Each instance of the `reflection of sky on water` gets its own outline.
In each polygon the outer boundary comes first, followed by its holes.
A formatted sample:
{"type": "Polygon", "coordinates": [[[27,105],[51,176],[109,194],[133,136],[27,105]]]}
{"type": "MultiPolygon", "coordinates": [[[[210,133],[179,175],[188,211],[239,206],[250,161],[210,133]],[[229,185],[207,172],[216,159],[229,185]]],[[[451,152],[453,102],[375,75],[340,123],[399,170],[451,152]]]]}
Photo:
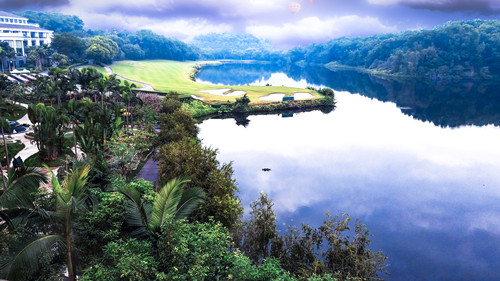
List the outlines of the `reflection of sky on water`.
{"type": "Polygon", "coordinates": [[[197,75],[196,82],[213,85],[246,85],[265,86],[269,84],[273,86],[283,86],[300,88],[304,89],[308,86],[311,86],[311,83],[309,83],[304,79],[297,81],[293,79],[288,77],[285,73],[281,72],[274,72],[269,75],[263,76],[256,80],[252,82],[246,81],[233,81],[229,83],[217,82],[211,82],[211,77],[204,78],[203,72],[197,75]]]}
{"type": "Polygon", "coordinates": [[[236,126],[234,120],[206,120],[201,126],[200,137],[205,145],[210,145],[220,150],[219,159],[224,162],[233,161],[241,198],[247,210],[250,202],[257,199],[259,191],[265,191],[273,198],[279,221],[304,222],[317,225],[324,219],[324,212],[330,211],[334,214],[346,212],[362,220],[374,235],[374,248],[383,250],[390,257],[392,279],[397,280],[479,280],[495,280],[500,276],[500,167],[500,128],[492,126],[477,127],[439,128],[428,122],[422,122],[405,115],[392,103],[384,103],[348,93],[337,93],[338,108],[327,116],[319,111],[297,114],[292,119],[275,116],[251,116],[248,127],[236,126]],[[260,171],[265,167],[272,168],[271,172],[260,171]]]}

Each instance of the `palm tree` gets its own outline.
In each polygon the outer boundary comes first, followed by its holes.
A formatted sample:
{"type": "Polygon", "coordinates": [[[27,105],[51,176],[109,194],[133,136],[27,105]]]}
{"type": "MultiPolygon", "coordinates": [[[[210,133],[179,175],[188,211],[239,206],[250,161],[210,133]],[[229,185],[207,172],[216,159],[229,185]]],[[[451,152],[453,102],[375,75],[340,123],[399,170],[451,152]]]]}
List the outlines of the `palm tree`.
{"type": "Polygon", "coordinates": [[[71,174],[68,174],[64,181],[60,183],[55,174],[46,166],[51,176],[53,189],[56,199],[55,212],[48,213],[51,217],[61,224],[60,233],[53,234],[40,237],[26,244],[20,251],[16,253],[3,269],[5,278],[9,280],[17,280],[22,278],[21,274],[32,273],[40,266],[41,257],[47,255],[52,257],[61,251],[65,252],[69,281],[77,280],[74,268],[75,259],[74,250],[73,219],[80,213],[88,211],[91,206],[94,205],[94,200],[89,194],[86,186],[88,174],[91,167],[85,164],[80,167],[73,170],[71,174]]]}
{"type": "Polygon", "coordinates": [[[139,237],[147,236],[158,231],[164,222],[168,219],[180,219],[188,217],[197,206],[204,200],[205,194],[201,188],[195,187],[184,189],[189,180],[184,178],[174,178],[165,184],[161,190],[157,193],[153,202],[149,203],[142,198],[140,192],[133,187],[125,187],[118,190],[128,198],[126,206],[129,212],[128,222],[130,226],[135,227],[135,229],[131,234],[132,236],[139,237]]]}
{"type": "Polygon", "coordinates": [[[0,230],[2,230],[6,225],[10,223],[11,213],[21,210],[29,210],[32,214],[35,209],[32,198],[32,194],[39,188],[41,184],[47,184],[48,179],[44,170],[37,167],[27,167],[23,165],[18,169],[13,168],[9,169],[6,177],[2,175],[4,185],[3,189],[0,189],[0,217],[5,222],[1,224],[0,230]]]}
{"type": "Polygon", "coordinates": [[[130,112],[130,106],[131,102],[135,101],[142,102],[140,99],[138,99],[136,95],[132,89],[136,88],[136,85],[125,80],[124,83],[122,95],[122,98],[126,105],[126,116],[127,128],[131,122],[129,124],[129,114],[132,118],[132,116],[130,112]]]}
{"type": "MultiPolygon", "coordinates": [[[[5,137],[5,129],[9,129],[10,131],[10,126],[9,122],[5,119],[1,117],[0,118],[0,129],[2,136],[3,141],[6,154],[6,158],[7,166],[8,170],[10,167],[10,162],[8,150],[8,146],[5,137]]],[[[0,163],[0,168],[1,170],[2,166],[0,163]]],[[[3,174],[3,169],[2,171],[2,176],[3,174]]]]}

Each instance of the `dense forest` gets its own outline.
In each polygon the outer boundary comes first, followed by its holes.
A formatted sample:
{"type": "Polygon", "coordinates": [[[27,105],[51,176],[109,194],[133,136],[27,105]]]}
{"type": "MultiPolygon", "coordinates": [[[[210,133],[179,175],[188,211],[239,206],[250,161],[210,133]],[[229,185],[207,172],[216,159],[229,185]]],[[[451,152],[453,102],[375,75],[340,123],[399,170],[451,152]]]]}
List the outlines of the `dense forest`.
{"type": "Polygon", "coordinates": [[[500,21],[471,20],[467,21],[450,22],[442,26],[429,30],[408,31],[397,34],[384,34],[367,37],[345,38],[338,38],[323,44],[315,44],[305,47],[297,47],[289,51],[287,55],[288,62],[300,65],[309,64],[327,64],[330,69],[348,66],[385,74],[421,77],[436,79],[466,78],[491,78],[498,75],[500,68],[500,21]]]}
{"type": "Polygon", "coordinates": [[[55,31],[52,47],[50,51],[67,56],[69,59],[68,63],[76,63],[85,61],[87,59],[92,59],[97,63],[110,63],[114,60],[132,59],[130,60],[151,59],[188,60],[195,60],[199,58],[199,51],[187,44],[179,40],[156,34],[149,30],[142,30],[135,32],[122,31],[86,30],[83,29],[84,22],[79,17],[53,13],[26,11],[18,15],[27,17],[31,23],[37,23],[44,28],[55,31]]]}
{"type": "Polygon", "coordinates": [[[191,44],[199,49],[202,57],[208,59],[235,59],[239,60],[243,59],[252,60],[258,60],[273,61],[279,59],[283,53],[273,48],[270,41],[260,39],[250,34],[239,34],[223,33],[221,34],[211,33],[206,35],[196,36],[191,44]]]}

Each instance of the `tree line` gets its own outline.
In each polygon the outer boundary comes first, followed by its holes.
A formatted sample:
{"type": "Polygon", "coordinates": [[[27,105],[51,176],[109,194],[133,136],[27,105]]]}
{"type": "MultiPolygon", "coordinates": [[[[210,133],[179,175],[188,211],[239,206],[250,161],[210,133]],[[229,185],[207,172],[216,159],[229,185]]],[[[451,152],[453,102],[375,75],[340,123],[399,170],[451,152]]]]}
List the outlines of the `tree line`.
{"type": "Polygon", "coordinates": [[[398,34],[381,34],[367,37],[345,38],[338,38],[322,44],[315,44],[305,47],[296,47],[288,52],[286,58],[287,62],[295,64],[324,64],[333,69],[345,66],[362,69],[385,74],[436,79],[484,78],[488,79],[498,76],[500,57],[500,45],[498,44],[500,36],[500,20],[471,20],[451,22],[438,26],[431,30],[406,31],[398,34]]]}

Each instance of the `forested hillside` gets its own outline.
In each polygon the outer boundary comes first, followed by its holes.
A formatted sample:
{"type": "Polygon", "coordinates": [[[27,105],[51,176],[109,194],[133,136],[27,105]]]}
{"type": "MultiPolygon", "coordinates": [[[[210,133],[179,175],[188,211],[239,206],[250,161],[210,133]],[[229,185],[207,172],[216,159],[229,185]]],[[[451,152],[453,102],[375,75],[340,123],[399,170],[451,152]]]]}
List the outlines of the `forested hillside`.
{"type": "Polygon", "coordinates": [[[221,34],[213,33],[205,35],[196,36],[191,44],[197,48],[198,48],[202,56],[207,59],[242,59],[265,60],[276,60],[280,58],[282,54],[281,52],[272,47],[270,40],[262,40],[250,34],[239,34],[223,33],[221,34]]]}
{"type": "Polygon", "coordinates": [[[156,34],[149,30],[142,30],[135,32],[124,31],[84,30],[84,22],[76,16],[72,16],[55,13],[28,11],[18,14],[28,18],[31,23],[37,23],[42,27],[51,30],[55,32],[51,50],[64,55],[68,57],[72,64],[88,59],[92,59],[98,63],[109,63],[114,60],[132,59],[130,60],[151,59],[188,60],[195,60],[199,58],[199,52],[189,45],[175,38],[168,38],[162,35],[156,34]]]}
{"type": "Polygon", "coordinates": [[[500,21],[473,20],[467,21],[451,22],[430,30],[409,31],[398,34],[385,34],[366,37],[335,39],[323,44],[313,44],[307,47],[297,47],[288,52],[287,60],[292,63],[327,64],[331,68],[345,66],[363,68],[388,74],[444,79],[469,77],[474,78],[491,78],[498,75],[500,68],[500,21]]]}

